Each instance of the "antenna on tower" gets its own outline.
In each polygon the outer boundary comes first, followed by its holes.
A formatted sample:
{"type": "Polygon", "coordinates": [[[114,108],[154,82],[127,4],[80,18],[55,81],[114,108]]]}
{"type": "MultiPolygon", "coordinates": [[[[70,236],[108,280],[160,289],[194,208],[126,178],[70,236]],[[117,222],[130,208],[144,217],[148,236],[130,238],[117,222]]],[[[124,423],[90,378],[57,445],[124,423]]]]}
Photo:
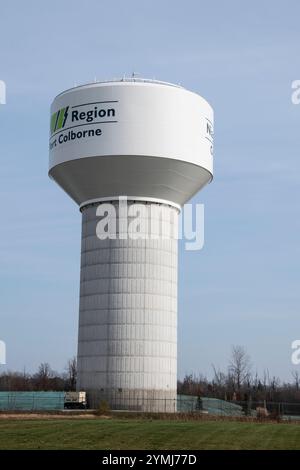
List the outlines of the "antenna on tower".
{"type": "Polygon", "coordinates": [[[139,74],[140,76],[141,74],[137,72],[132,72],[132,76],[131,77],[134,81],[137,77],[138,79],[139,74]]]}

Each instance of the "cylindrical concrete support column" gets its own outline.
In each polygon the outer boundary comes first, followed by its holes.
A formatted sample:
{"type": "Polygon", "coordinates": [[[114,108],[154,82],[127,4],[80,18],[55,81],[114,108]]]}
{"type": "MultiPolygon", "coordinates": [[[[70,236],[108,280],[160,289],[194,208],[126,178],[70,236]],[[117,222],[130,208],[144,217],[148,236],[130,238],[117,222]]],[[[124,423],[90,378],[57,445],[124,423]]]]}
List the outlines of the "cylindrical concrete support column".
{"type": "MultiPolygon", "coordinates": [[[[99,220],[99,203],[85,206],[82,210],[82,245],[78,356],[78,390],[87,390],[90,407],[97,407],[101,399],[106,400],[112,409],[129,409],[145,411],[176,412],[177,364],[177,252],[178,209],[170,205],[150,202],[139,202],[144,223],[140,224],[140,233],[136,233],[137,224],[133,217],[128,217],[129,230],[125,239],[119,236],[120,222],[124,225],[117,200],[112,203],[116,216],[116,238],[99,239],[96,233],[99,220]]],[[[133,201],[128,204],[129,212],[133,201]]]]}

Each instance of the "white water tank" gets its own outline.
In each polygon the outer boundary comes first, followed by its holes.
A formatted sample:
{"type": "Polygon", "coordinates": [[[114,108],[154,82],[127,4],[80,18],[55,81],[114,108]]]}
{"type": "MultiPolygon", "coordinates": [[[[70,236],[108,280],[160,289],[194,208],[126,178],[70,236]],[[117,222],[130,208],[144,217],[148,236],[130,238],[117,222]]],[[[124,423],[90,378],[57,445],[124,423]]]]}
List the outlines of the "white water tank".
{"type": "Polygon", "coordinates": [[[212,179],[213,141],[213,111],[209,104],[200,96],[181,87],[167,83],[134,78],[125,80],[95,83],[73,88],[62,93],[55,98],[51,108],[50,153],[49,175],[59,184],[80,207],[82,214],[82,247],[78,353],[78,390],[86,390],[91,406],[96,407],[101,399],[107,400],[112,408],[157,411],[176,411],[177,355],[177,232],[179,208],[212,179]],[[119,196],[127,198],[129,211],[132,204],[139,203],[151,224],[161,223],[164,230],[173,234],[167,239],[98,239],[96,232],[99,219],[97,210],[101,211],[109,202],[114,209],[119,223],[120,216],[119,196]]]}

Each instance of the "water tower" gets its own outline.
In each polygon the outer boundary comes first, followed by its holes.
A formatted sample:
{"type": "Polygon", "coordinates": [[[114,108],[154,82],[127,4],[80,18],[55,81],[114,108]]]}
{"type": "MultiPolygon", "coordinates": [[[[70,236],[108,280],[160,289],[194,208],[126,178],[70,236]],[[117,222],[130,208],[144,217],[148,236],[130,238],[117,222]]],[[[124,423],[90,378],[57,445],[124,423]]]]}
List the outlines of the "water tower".
{"type": "Polygon", "coordinates": [[[82,232],[78,353],[78,389],[87,391],[90,406],[97,407],[101,399],[107,400],[112,408],[148,411],[176,411],[177,358],[177,236],[150,238],[121,237],[101,239],[97,236],[97,226],[108,206],[115,208],[119,235],[124,228],[120,202],[127,200],[127,210],[137,203],[150,220],[151,225],[160,227],[165,233],[176,233],[180,208],[212,179],[212,156],[213,110],[202,97],[179,86],[159,81],[133,78],[83,85],[64,91],[55,98],[51,108],[50,155],[49,174],[79,206],[82,216],[82,232]]]}

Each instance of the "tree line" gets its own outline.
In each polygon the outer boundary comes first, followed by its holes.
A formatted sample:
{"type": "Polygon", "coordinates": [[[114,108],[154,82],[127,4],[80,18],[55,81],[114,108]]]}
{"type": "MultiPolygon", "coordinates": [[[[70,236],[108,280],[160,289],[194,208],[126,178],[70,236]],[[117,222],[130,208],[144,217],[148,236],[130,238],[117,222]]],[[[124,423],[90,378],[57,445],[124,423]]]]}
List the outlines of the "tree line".
{"type": "MultiPolygon", "coordinates": [[[[260,378],[257,373],[253,374],[251,360],[245,349],[241,346],[233,346],[229,363],[226,371],[222,371],[213,365],[213,377],[209,379],[201,374],[187,374],[183,379],[178,381],[177,390],[179,394],[186,394],[201,397],[210,397],[233,401],[255,401],[288,402],[292,403],[300,402],[300,375],[298,371],[291,371],[291,382],[283,382],[277,377],[270,374],[266,369],[260,378]]],[[[54,372],[48,363],[41,363],[36,373],[16,372],[8,371],[0,374],[0,391],[69,391],[76,390],[77,370],[76,358],[72,357],[68,362],[63,373],[54,372]]]]}
{"type": "Polygon", "coordinates": [[[63,373],[58,373],[53,371],[49,363],[41,363],[38,368],[37,372],[30,374],[25,371],[19,372],[7,371],[0,374],[0,391],[71,391],[76,390],[77,368],[76,358],[72,357],[68,362],[63,373]]]}
{"type": "Polygon", "coordinates": [[[268,370],[264,371],[262,377],[259,377],[257,373],[253,374],[251,360],[244,347],[240,346],[233,346],[231,352],[231,356],[229,364],[226,371],[221,370],[212,365],[213,373],[213,378],[210,380],[201,374],[197,375],[193,374],[187,374],[182,381],[178,380],[178,393],[181,394],[210,397],[233,401],[251,401],[287,402],[291,403],[300,402],[300,376],[299,372],[295,370],[291,372],[291,382],[286,382],[282,381],[277,377],[270,374],[268,370]]]}

